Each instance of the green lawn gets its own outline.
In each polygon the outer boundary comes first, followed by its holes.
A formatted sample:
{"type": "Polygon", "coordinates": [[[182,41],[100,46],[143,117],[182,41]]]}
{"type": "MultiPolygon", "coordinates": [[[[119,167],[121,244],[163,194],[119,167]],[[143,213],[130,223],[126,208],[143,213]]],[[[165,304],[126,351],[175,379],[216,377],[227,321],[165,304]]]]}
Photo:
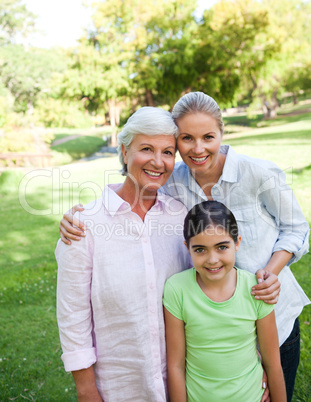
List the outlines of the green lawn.
{"type": "MultiPolygon", "coordinates": [[[[94,153],[102,146],[104,146],[103,140],[97,136],[85,135],[80,135],[76,138],[58,145],[53,145],[49,148],[51,149],[52,162],[54,165],[58,165],[67,164],[79,159],[90,155],[94,153]]],[[[66,138],[69,135],[63,134],[55,134],[55,140],[66,138]]]]}
{"type": "MultiPolygon", "coordinates": [[[[76,401],[75,392],[71,375],[65,373],[60,358],[61,352],[55,315],[55,299],[57,267],[54,257],[54,251],[58,236],[58,223],[62,213],[75,203],[88,201],[99,196],[105,183],[123,180],[120,175],[118,158],[114,156],[93,161],[42,170],[24,176],[20,186],[20,198],[17,193],[13,178],[9,178],[10,186],[0,185],[0,351],[0,401],[18,400],[43,401],[76,401]]],[[[253,127],[247,127],[248,121],[245,116],[240,128],[241,136],[237,136],[239,120],[227,122],[235,127],[235,131],[227,135],[224,142],[233,145],[237,152],[274,161],[287,171],[288,180],[294,191],[310,224],[311,222],[311,125],[310,114],[300,114],[293,120],[293,116],[280,116],[277,121],[271,122],[258,120],[253,127]]],[[[307,306],[301,316],[301,359],[294,398],[295,402],[311,400],[311,307],[307,306]]],[[[309,297],[311,297],[311,255],[307,254],[301,261],[292,266],[292,270],[309,297]]],[[[70,151],[74,154],[74,143],[70,151]]],[[[93,136],[88,136],[91,144],[93,136]]],[[[88,146],[86,140],[82,148],[88,146]]]]}

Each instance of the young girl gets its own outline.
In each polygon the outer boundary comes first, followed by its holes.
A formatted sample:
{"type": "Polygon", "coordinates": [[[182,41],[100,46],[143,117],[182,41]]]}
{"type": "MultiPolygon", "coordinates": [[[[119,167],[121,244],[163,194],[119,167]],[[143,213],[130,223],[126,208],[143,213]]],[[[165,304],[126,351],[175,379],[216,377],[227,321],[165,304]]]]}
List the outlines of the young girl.
{"type": "Polygon", "coordinates": [[[268,383],[272,402],[286,402],[286,393],[281,364],[273,306],[252,298],[249,291],[256,282],[255,275],[235,267],[235,254],[241,242],[236,221],[232,213],[222,204],[216,201],[206,201],[193,207],[186,216],[184,228],[185,243],[192,258],[194,268],[172,276],[166,283],[163,298],[165,317],[168,373],[168,383],[170,402],[209,402],[222,401],[239,402],[260,401],[263,393],[262,384],[262,366],[257,353],[256,341],[257,337],[263,365],[268,377],[268,383]]]}

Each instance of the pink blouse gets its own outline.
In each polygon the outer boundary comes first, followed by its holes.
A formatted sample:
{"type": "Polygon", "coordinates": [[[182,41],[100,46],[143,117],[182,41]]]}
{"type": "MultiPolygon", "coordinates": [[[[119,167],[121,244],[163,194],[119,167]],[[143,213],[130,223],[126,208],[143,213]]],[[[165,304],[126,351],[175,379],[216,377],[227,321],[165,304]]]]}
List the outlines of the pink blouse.
{"type": "Polygon", "coordinates": [[[131,210],[129,204],[119,197],[114,190],[120,185],[110,185],[105,187],[102,198],[87,205],[79,217],[87,226],[87,236],[69,246],[59,241],[56,250],[56,257],[58,264],[57,313],[61,344],[63,351],[62,359],[67,372],[87,368],[94,364],[97,387],[104,401],[166,401],[166,360],[162,296],[165,281],[172,275],[191,266],[190,256],[183,243],[183,221],[187,210],[181,203],[166,195],[159,195],[155,204],[146,215],[144,222],[131,210]]]}

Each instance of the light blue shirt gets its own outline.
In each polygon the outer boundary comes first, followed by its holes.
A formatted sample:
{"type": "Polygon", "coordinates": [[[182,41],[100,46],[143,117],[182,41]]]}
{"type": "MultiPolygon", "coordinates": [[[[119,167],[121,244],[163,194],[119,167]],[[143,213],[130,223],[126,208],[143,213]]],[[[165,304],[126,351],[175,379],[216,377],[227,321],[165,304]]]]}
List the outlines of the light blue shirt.
{"type": "MultiPolygon", "coordinates": [[[[272,162],[238,154],[229,145],[222,145],[220,152],[226,154],[226,158],[222,174],[218,181],[211,189],[212,199],[221,202],[232,211],[237,221],[242,241],[236,257],[236,265],[241,268],[253,273],[265,267],[274,252],[284,250],[294,254],[288,265],[299,260],[302,256],[308,252],[309,242],[309,226],[290,187],[286,183],[285,173],[272,162]]],[[[295,320],[301,312],[304,306],[311,303],[289,269],[286,265],[278,276],[281,283],[281,293],[275,309],[280,345],[284,343],[291,332],[295,320]]],[[[162,191],[180,201],[190,210],[195,204],[208,200],[203,190],[195,180],[189,169],[183,162],[178,162],[175,167],[174,171],[162,191]]]]}

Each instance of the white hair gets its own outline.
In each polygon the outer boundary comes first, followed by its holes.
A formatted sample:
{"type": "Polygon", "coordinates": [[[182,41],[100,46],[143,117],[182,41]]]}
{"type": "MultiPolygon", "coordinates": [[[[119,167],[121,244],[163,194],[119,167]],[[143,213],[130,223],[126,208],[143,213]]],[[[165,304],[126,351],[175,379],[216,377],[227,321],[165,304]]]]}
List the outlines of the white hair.
{"type": "Polygon", "coordinates": [[[170,112],[154,107],[142,107],[133,114],[129,118],[122,130],[118,135],[118,154],[120,162],[122,166],[122,174],[127,175],[127,166],[124,162],[122,150],[122,145],[128,150],[136,134],[141,134],[150,136],[161,135],[172,135],[176,138],[178,135],[178,128],[175,123],[170,112]]]}
{"type": "Polygon", "coordinates": [[[213,98],[202,92],[190,92],[181,97],[177,102],[174,107],[172,111],[172,115],[174,120],[176,121],[184,117],[189,114],[202,113],[206,114],[214,118],[216,121],[222,135],[224,131],[224,125],[221,111],[217,103],[213,98]]]}

